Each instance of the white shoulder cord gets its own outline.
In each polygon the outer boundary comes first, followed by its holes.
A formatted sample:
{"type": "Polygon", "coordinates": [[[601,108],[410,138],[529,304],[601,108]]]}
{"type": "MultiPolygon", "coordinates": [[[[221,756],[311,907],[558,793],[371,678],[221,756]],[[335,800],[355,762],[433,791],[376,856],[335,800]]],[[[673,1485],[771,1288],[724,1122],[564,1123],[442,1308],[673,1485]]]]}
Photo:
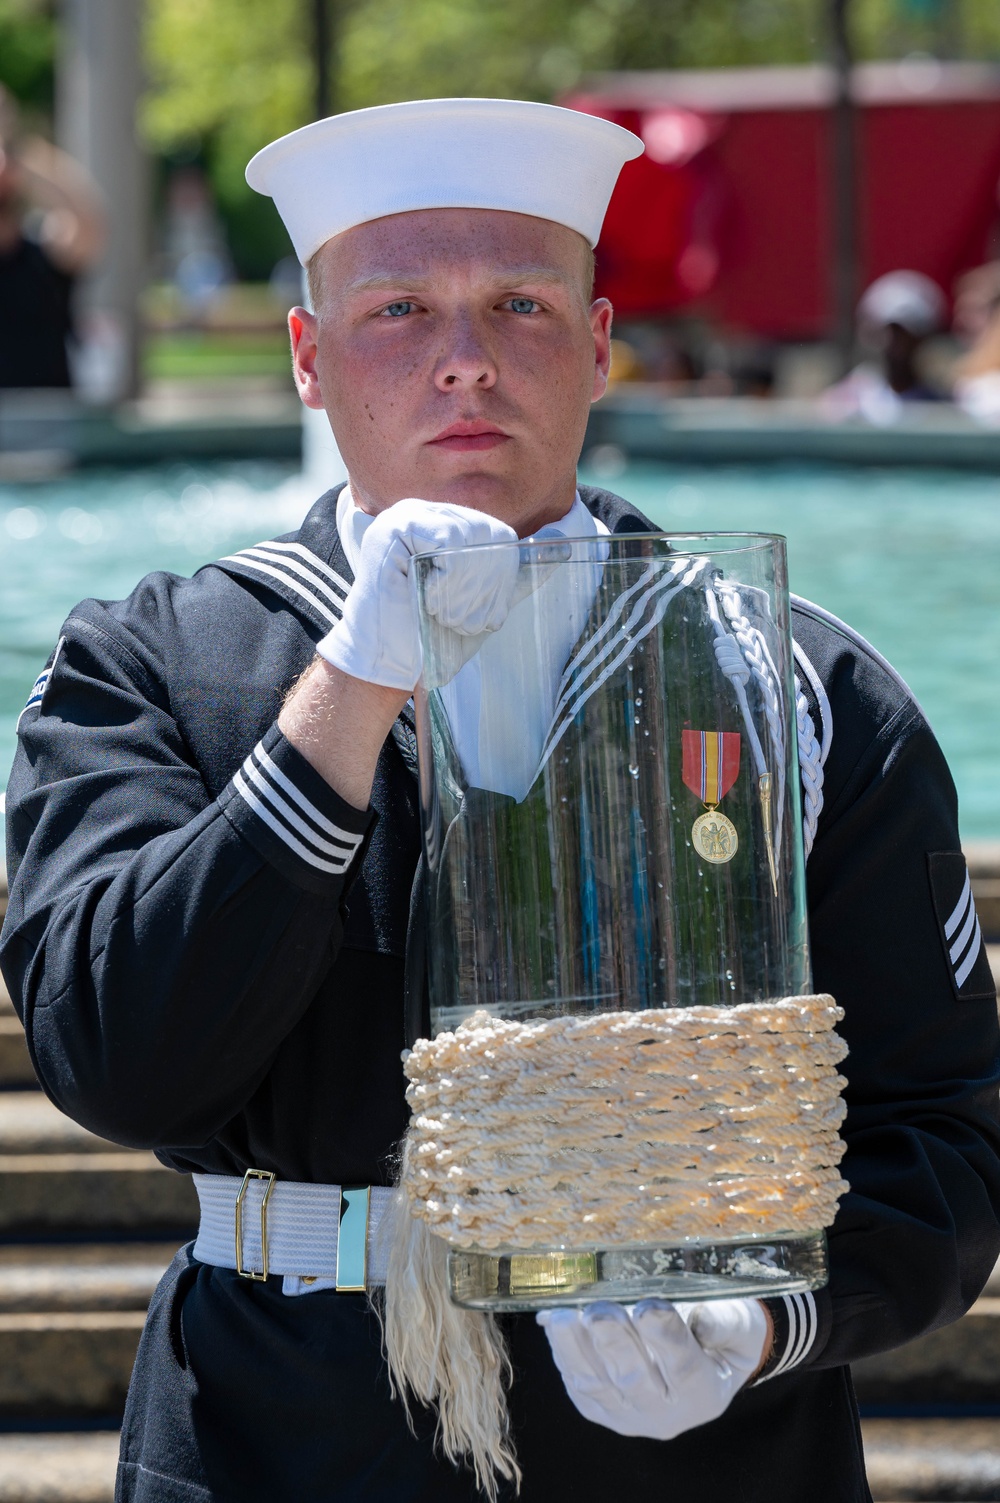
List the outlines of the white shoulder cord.
{"type": "Polygon", "coordinates": [[[825,763],[829,754],[833,731],[832,712],[825,689],[813,665],[800,645],[793,640],[793,653],[797,663],[815,695],[822,724],[822,743],[817,740],[815,728],[799,678],[795,676],[797,726],[799,762],[804,794],[803,843],[807,860],[811,851],[824,800],[823,789],[825,763]]]}
{"type": "MultiPolygon", "coordinates": [[[[706,593],[708,608],[716,633],[715,649],[719,666],[733,684],[743,716],[759,776],[767,770],[762,748],[751,719],[744,686],[752,674],[759,686],[778,773],[778,791],[775,848],[780,850],[781,816],[783,804],[784,739],[779,690],[780,681],[764,635],[744,616],[740,594],[717,579],[706,593]],[[717,594],[733,632],[731,636],[719,617],[715,598],[717,594]]],[[[820,743],[799,677],[795,678],[798,757],[804,797],[803,822],[803,842],[806,859],[810,855],[823,805],[824,769],[832,739],[833,725],[829,700],[818,674],[799,643],[793,641],[794,657],[815,696],[822,723],[823,739],[820,743]]]]}
{"type": "Polygon", "coordinates": [[[784,787],[785,738],[779,679],[765,637],[745,616],[740,594],[718,578],[706,592],[707,606],[716,632],[715,649],[720,668],[730,678],[739,701],[759,777],[765,775],[769,769],[751,718],[744,687],[751,674],[759,688],[773,754],[776,784],[774,846],[776,852],[780,850],[784,787]],[[716,595],[721,603],[732,632],[731,636],[719,616],[716,595]]]}

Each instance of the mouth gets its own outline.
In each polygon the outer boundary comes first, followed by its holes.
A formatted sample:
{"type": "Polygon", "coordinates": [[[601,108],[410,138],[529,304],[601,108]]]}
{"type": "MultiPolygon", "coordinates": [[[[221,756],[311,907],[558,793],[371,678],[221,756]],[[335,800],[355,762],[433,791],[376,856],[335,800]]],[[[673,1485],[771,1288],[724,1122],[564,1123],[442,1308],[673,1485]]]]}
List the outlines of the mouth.
{"type": "Polygon", "coordinates": [[[509,440],[509,435],[494,425],[489,423],[472,421],[458,421],[443,430],[427,443],[438,450],[457,452],[481,451],[495,448],[509,440]]]}

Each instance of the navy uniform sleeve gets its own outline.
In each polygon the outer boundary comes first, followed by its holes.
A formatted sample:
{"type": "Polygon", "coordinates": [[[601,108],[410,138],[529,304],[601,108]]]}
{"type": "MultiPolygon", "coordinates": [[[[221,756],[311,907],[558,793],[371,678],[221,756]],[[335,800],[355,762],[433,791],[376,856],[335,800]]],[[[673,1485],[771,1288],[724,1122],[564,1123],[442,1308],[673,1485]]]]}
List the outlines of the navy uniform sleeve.
{"type": "Polygon", "coordinates": [[[807,872],[815,988],[832,993],[846,1011],[841,1030],[848,1044],[844,1175],[850,1185],[829,1236],[830,1282],[825,1290],[771,1302],[777,1329],[775,1352],[764,1381],[803,1363],[829,1368],[889,1349],[960,1317],[980,1293],[1000,1253],[1000,1131],[997,1124],[1000,1057],[995,993],[960,850],[954,787],[936,739],[904,686],[850,643],[827,634],[808,647],[830,690],[834,729],[824,811],[807,872]]]}
{"type": "Polygon", "coordinates": [[[23,716],[7,801],[10,897],[0,950],[4,975],[24,1023],[34,1067],[47,1093],[61,1109],[99,1135],[133,1146],[205,1143],[248,1101],[333,962],[342,932],[340,897],[358,867],[372,817],[343,802],[273,727],[213,799],[173,718],[162,672],[149,647],[91,601],[68,620],[54,665],[23,716]]]}

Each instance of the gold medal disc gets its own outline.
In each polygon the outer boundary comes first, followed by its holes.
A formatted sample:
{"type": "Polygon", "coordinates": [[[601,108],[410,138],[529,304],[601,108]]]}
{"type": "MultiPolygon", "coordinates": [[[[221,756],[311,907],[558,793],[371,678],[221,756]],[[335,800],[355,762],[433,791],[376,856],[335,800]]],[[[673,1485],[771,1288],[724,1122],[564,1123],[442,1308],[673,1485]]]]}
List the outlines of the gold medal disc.
{"type": "Polygon", "coordinates": [[[695,850],[706,861],[716,864],[723,864],[731,861],[737,852],[739,843],[737,829],[727,817],[716,809],[702,814],[695,820],[692,829],[692,838],[695,850]]]}

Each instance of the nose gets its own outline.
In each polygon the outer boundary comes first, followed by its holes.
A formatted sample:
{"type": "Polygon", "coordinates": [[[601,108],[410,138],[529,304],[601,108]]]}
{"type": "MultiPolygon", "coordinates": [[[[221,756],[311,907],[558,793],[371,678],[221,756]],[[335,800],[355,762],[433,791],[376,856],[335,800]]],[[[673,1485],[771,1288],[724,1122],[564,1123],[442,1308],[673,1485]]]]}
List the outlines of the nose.
{"type": "Polygon", "coordinates": [[[445,345],[438,358],[435,371],[435,384],[443,391],[474,388],[488,389],[495,384],[498,376],[496,361],[482,330],[470,316],[455,320],[449,329],[445,345]]]}

